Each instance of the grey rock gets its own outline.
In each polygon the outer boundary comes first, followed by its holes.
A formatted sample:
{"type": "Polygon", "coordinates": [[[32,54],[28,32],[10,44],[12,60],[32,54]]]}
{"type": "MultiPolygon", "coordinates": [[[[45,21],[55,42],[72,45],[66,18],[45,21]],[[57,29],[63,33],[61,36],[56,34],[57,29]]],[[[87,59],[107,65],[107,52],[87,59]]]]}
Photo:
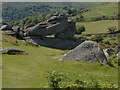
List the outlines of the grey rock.
{"type": "Polygon", "coordinates": [[[38,36],[29,36],[31,37],[27,37],[25,38],[27,43],[34,44],[32,45],[37,45],[49,47],[59,49],[65,49],[63,50],[68,49],[72,49],[79,45],[79,44],[83,42],[83,40],[73,39],[67,39],[53,38],[49,38],[51,37],[47,38],[47,37],[41,38],[38,36]]]}
{"type": "Polygon", "coordinates": [[[4,25],[8,25],[8,26],[12,27],[13,25],[9,23],[2,20],[0,20],[0,27],[4,25]]]}
{"type": "Polygon", "coordinates": [[[2,38],[0,38],[0,41],[7,42],[7,40],[2,38]]]}
{"type": "Polygon", "coordinates": [[[26,51],[18,48],[9,47],[7,48],[0,49],[0,52],[4,54],[16,55],[23,54],[30,54],[26,51]]]}
{"type": "Polygon", "coordinates": [[[78,61],[82,61],[97,62],[106,63],[107,64],[108,63],[105,55],[102,49],[100,48],[98,43],[91,41],[86,41],[82,43],[74,49],[63,56],[63,60],[69,60],[78,61]]]}
{"type": "Polygon", "coordinates": [[[76,30],[75,23],[73,20],[69,20],[66,15],[56,15],[58,16],[54,16],[47,20],[43,22],[39,23],[36,25],[32,27],[28,28],[27,29],[25,33],[26,36],[36,36],[43,37],[49,35],[55,35],[56,38],[63,38],[61,39],[73,38],[74,35],[76,30]]]}
{"type": "Polygon", "coordinates": [[[109,57],[113,52],[115,52],[113,49],[109,48],[104,50],[103,50],[105,55],[107,56],[105,57],[109,57]]]}
{"type": "Polygon", "coordinates": [[[22,40],[22,44],[27,45],[27,42],[24,40],[22,40]]]}
{"type": "Polygon", "coordinates": [[[3,30],[12,30],[12,27],[8,25],[3,25],[3,27],[2,25],[0,29],[3,30]]]}
{"type": "Polygon", "coordinates": [[[10,30],[6,30],[2,32],[3,34],[10,35],[14,35],[15,33],[15,32],[10,30]]]}
{"type": "Polygon", "coordinates": [[[120,52],[117,53],[117,58],[120,59],[120,52]]]}
{"type": "Polygon", "coordinates": [[[11,43],[15,45],[18,45],[18,41],[12,41],[11,43]]]}

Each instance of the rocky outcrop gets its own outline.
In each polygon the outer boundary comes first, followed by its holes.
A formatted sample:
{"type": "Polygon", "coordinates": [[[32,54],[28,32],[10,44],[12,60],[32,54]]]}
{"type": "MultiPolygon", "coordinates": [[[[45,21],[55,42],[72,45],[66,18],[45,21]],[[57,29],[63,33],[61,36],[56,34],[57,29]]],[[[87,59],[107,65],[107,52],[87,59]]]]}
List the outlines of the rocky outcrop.
{"type": "Polygon", "coordinates": [[[83,42],[83,40],[75,39],[66,39],[52,38],[48,37],[50,38],[44,37],[46,38],[40,38],[37,36],[32,36],[30,37],[26,37],[26,42],[32,44],[36,46],[40,46],[38,45],[43,46],[44,46],[52,48],[61,49],[65,50],[66,49],[72,49],[79,45],[79,44],[83,42]]]}
{"type": "Polygon", "coordinates": [[[98,43],[91,41],[86,41],[82,43],[74,49],[63,56],[63,60],[67,60],[78,61],[82,61],[97,62],[106,63],[107,64],[108,63],[105,55],[104,54],[103,50],[100,48],[98,43]]]}
{"type": "Polygon", "coordinates": [[[6,22],[2,21],[1,20],[0,25],[1,23],[0,30],[2,30],[4,34],[9,35],[15,36],[14,35],[15,33],[12,28],[12,25],[6,22]]]}
{"type": "Polygon", "coordinates": [[[67,18],[67,16],[65,15],[57,15],[59,16],[54,16],[47,20],[43,22],[39,23],[36,25],[32,27],[28,28],[27,29],[26,33],[24,34],[27,36],[39,36],[41,37],[49,35],[55,35],[56,38],[64,38],[62,39],[67,38],[72,38],[74,35],[76,30],[75,26],[75,22],[71,19],[67,18]]]}

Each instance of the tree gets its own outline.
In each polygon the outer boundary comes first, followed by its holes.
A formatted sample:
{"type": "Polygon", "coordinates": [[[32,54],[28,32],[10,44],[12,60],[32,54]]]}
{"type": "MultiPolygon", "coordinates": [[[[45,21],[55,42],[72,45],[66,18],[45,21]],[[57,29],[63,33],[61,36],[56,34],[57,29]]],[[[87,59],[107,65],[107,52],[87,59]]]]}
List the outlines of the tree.
{"type": "Polygon", "coordinates": [[[108,27],[108,32],[110,33],[114,33],[117,29],[117,27],[115,26],[111,26],[113,27],[108,27]]]}
{"type": "Polygon", "coordinates": [[[83,26],[78,26],[76,32],[76,34],[82,34],[82,32],[85,32],[85,27],[83,26]]]}

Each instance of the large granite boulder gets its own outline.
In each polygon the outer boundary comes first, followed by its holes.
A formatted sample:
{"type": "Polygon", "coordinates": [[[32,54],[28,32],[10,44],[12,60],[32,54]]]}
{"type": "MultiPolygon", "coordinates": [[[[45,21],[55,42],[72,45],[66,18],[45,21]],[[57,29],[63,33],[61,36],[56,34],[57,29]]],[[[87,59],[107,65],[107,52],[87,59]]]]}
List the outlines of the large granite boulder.
{"type": "Polygon", "coordinates": [[[106,63],[107,64],[108,63],[105,55],[102,49],[100,48],[98,43],[91,41],[85,41],[82,43],[74,49],[63,56],[63,60],[67,60],[78,61],[82,61],[97,62],[106,63]]]}
{"type": "Polygon", "coordinates": [[[73,38],[76,30],[75,24],[74,20],[67,18],[67,16],[65,15],[57,15],[59,16],[54,16],[47,20],[37,24],[37,25],[30,27],[26,29],[25,36],[35,36],[44,37],[50,35],[55,35],[55,38],[60,38],[64,39],[73,38]]]}

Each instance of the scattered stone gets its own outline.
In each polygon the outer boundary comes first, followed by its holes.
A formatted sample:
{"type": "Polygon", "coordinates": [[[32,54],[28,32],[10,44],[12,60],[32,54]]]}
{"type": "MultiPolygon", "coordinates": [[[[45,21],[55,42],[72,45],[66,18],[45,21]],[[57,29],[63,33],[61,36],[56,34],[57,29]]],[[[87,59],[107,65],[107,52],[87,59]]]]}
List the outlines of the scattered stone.
{"type": "Polygon", "coordinates": [[[117,58],[120,59],[120,52],[117,53],[117,58]]]}
{"type": "Polygon", "coordinates": [[[108,63],[105,55],[102,49],[100,48],[98,43],[91,41],[86,41],[82,43],[74,49],[68,53],[63,56],[63,60],[69,60],[78,61],[82,61],[97,62],[106,63],[107,64],[108,63]]]}
{"type": "Polygon", "coordinates": [[[2,25],[0,29],[3,30],[12,30],[12,27],[8,25],[3,25],[3,27],[2,25]]]}
{"type": "Polygon", "coordinates": [[[27,42],[24,40],[22,40],[22,44],[27,45],[27,42]]]}
{"type": "Polygon", "coordinates": [[[11,43],[15,45],[18,45],[19,44],[18,41],[12,41],[11,43]]]}
{"type": "Polygon", "coordinates": [[[115,49],[116,52],[119,52],[120,50],[120,46],[117,46],[115,49]]]}
{"type": "Polygon", "coordinates": [[[7,40],[0,38],[0,41],[7,42],[7,40]]]}
{"type": "Polygon", "coordinates": [[[4,54],[16,55],[29,54],[27,51],[17,48],[14,48],[10,47],[8,48],[0,49],[0,51],[3,55],[4,54]]]}
{"type": "Polygon", "coordinates": [[[10,35],[14,36],[15,32],[14,32],[10,30],[6,30],[3,32],[2,33],[6,35],[10,35]]]}
{"type": "Polygon", "coordinates": [[[104,50],[103,50],[105,55],[107,56],[105,57],[109,57],[113,52],[115,52],[113,49],[109,48],[104,50]]]}

